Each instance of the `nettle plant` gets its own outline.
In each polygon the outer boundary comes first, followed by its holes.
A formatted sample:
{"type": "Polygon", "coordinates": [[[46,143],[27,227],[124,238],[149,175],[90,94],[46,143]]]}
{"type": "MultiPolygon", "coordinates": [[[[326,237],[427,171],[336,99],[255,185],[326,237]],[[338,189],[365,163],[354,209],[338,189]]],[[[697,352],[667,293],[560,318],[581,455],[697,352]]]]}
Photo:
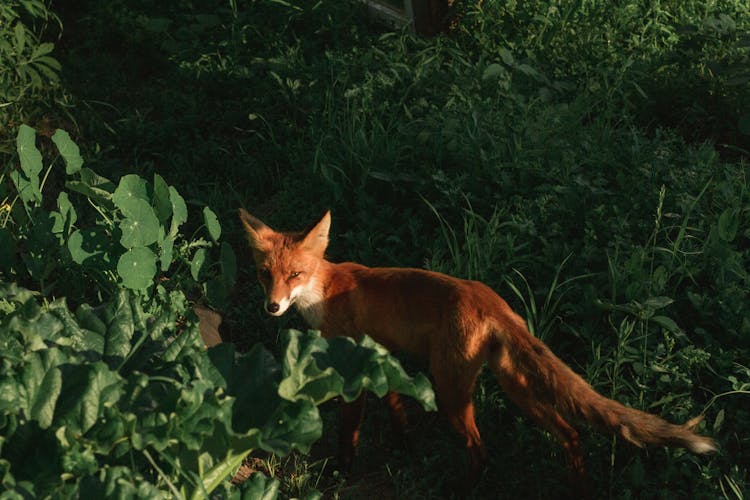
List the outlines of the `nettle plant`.
{"type": "Polygon", "coordinates": [[[84,166],[78,147],[64,130],[57,130],[51,138],[65,164],[64,189],[57,189],[56,202],[47,199],[55,189],[47,185],[56,161],[51,161],[45,170],[42,154],[36,146],[36,131],[22,124],[16,140],[20,169],[12,169],[7,174],[14,188],[0,194],[0,275],[35,289],[45,296],[65,294],[71,300],[103,299],[112,296],[120,287],[132,290],[147,299],[155,294],[165,298],[171,290],[180,290],[193,300],[204,299],[212,305],[221,307],[225,303],[226,291],[233,286],[236,273],[235,255],[228,244],[219,242],[221,227],[214,212],[208,207],[202,208],[203,224],[197,230],[205,228],[208,237],[196,236],[187,240],[180,231],[188,219],[187,205],[179,192],[156,173],[152,182],[133,174],[122,177],[117,185],[84,166]],[[46,210],[53,202],[55,209],[46,210]]]}

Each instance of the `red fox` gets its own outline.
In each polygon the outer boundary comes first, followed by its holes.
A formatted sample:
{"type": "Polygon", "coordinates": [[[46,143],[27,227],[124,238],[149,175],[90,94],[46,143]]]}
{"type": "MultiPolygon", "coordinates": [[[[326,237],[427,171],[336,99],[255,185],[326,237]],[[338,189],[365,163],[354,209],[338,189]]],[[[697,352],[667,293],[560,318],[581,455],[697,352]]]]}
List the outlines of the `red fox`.
{"type": "MultiPolygon", "coordinates": [[[[308,231],[299,233],[277,232],[241,208],[239,213],[251,247],[259,281],[265,292],[265,311],[279,317],[293,304],[312,328],[321,330],[323,337],[368,335],[391,351],[404,351],[428,357],[439,407],[464,440],[469,458],[470,475],[476,479],[481,469],[486,453],[475,422],[472,394],[481,366],[486,362],[509,397],[537,423],[547,429],[562,444],[573,479],[580,489],[585,482],[583,458],[578,432],[567,422],[582,420],[601,430],[615,433],[640,448],[648,444],[683,447],[696,454],[712,453],[718,449],[713,440],[692,432],[702,417],[695,418],[683,425],[672,424],[654,415],[624,406],[601,395],[557,357],[543,342],[530,334],[524,322],[501,297],[484,284],[425,270],[406,268],[371,268],[355,263],[331,263],[323,257],[329,241],[330,210],[308,231]]],[[[344,406],[339,445],[339,458],[345,467],[352,459],[364,413],[364,398],[344,406]]],[[[387,398],[395,421],[406,422],[398,395],[389,394],[387,398]]]]}

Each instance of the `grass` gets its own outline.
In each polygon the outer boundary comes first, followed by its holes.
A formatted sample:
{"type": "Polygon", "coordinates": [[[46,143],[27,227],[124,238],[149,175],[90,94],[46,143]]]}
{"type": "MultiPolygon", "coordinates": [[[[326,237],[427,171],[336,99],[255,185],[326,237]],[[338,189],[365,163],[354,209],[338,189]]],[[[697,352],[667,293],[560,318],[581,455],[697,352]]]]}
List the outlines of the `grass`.
{"type": "MultiPolygon", "coordinates": [[[[35,122],[43,117],[70,128],[89,162],[111,179],[132,172],[148,177],[156,171],[184,194],[188,204],[209,203],[219,216],[239,257],[241,277],[225,315],[226,336],[244,348],[259,341],[272,348],[279,328],[301,326],[300,317],[267,318],[235,213],[242,205],[276,228],[300,229],[331,207],[334,219],[330,257],[373,265],[422,266],[488,283],[522,312],[531,311],[551,348],[601,391],[626,403],[681,422],[706,410],[705,432],[718,438],[723,452],[712,458],[695,458],[679,450],[642,450],[584,431],[586,464],[599,497],[632,498],[695,496],[738,498],[748,487],[750,416],[747,410],[750,282],[748,171],[750,136],[742,126],[750,113],[749,8],[743,0],[664,2],[631,0],[612,4],[551,0],[463,3],[460,23],[446,36],[422,40],[407,32],[384,32],[370,24],[358,2],[315,3],[259,0],[202,5],[176,0],[164,2],[71,0],[58,8],[64,29],[55,54],[63,65],[57,104],[18,119],[35,122]]],[[[440,417],[413,410],[408,449],[393,447],[384,410],[372,400],[354,473],[347,477],[332,475],[336,407],[323,408],[329,423],[324,441],[311,457],[284,458],[285,494],[302,496],[310,486],[344,498],[444,498],[460,484],[464,458],[459,441],[440,417]]],[[[476,393],[479,427],[491,451],[489,468],[471,495],[475,498],[558,496],[567,487],[562,449],[505,400],[495,381],[483,375],[476,393]]]]}

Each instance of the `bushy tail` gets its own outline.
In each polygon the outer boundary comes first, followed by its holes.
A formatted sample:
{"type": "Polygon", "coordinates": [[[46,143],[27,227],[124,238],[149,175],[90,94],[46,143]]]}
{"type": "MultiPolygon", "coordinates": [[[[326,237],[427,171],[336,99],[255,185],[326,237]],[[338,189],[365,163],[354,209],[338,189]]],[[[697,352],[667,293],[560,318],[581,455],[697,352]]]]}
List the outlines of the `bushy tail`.
{"type": "Polygon", "coordinates": [[[674,447],[683,447],[696,454],[704,454],[716,452],[718,448],[713,439],[695,433],[694,429],[704,416],[698,416],[681,425],[672,424],[655,415],[631,408],[626,407],[618,402],[607,398],[595,392],[582,378],[579,384],[574,384],[570,397],[577,399],[579,403],[570,416],[574,418],[581,418],[591,423],[594,427],[616,433],[632,444],[641,447],[648,445],[662,445],[674,447]]]}
{"type": "Polygon", "coordinates": [[[683,447],[696,454],[714,453],[718,448],[713,439],[696,434],[693,429],[703,418],[699,416],[682,425],[672,424],[655,415],[627,407],[598,393],[582,378],[561,361],[539,340],[527,333],[517,332],[509,338],[506,332],[496,338],[507,347],[495,352],[496,358],[489,362],[507,393],[524,409],[565,442],[569,434],[566,424],[560,420],[582,420],[591,424],[596,429],[615,433],[637,446],[656,445],[683,447]]]}

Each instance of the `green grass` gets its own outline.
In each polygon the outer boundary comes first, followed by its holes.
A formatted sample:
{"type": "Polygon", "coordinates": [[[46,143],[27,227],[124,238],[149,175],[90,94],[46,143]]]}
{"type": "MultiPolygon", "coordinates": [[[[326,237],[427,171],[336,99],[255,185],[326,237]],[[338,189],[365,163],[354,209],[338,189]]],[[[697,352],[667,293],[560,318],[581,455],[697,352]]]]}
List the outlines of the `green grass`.
{"type": "MultiPolygon", "coordinates": [[[[679,422],[706,411],[703,431],[716,437],[723,449],[717,456],[696,458],[678,450],[641,450],[583,430],[586,465],[599,498],[737,497],[748,489],[750,356],[750,240],[749,221],[750,9],[744,0],[587,2],[555,1],[462,3],[460,22],[450,34],[427,40],[370,25],[359,3],[256,0],[205,5],[175,0],[159,3],[125,0],[104,3],[78,0],[57,8],[64,29],[54,54],[62,64],[60,88],[46,118],[66,126],[82,148],[88,165],[112,179],[133,172],[148,178],[157,172],[181,191],[190,207],[208,203],[217,213],[239,258],[240,278],[224,316],[227,337],[243,349],[259,341],[273,348],[279,328],[303,326],[299,317],[267,318],[261,313],[262,298],[235,214],[242,205],[277,229],[301,229],[330,207],[333,212],[332,260],[356,260],[369,265],[419,266],[485,281],[523,313],[534,310],[535,326],[556,353],[604,394],[679,422]]],[[[431,498],[448,496],[461,482],[465,460],[461,444],[442,419],[413,408],[408,448],[393,447],[386,412],[372,400],[357,461],[350,477],[332,475],[337,408],[325,407],[326,435],[312,456],[281,460],[286,495],[303,495],[309,486],[346,498],[431,498]]],[[[552,438],[521,415],[489,376],[482,378],[475,396],[480,430],[490,450],[489,467],[471,495],[476,498],[548,497],[568,488],[562,451],[552,438]]],[[[41,114],[16,117],[36,123],[41,114]]]]}

